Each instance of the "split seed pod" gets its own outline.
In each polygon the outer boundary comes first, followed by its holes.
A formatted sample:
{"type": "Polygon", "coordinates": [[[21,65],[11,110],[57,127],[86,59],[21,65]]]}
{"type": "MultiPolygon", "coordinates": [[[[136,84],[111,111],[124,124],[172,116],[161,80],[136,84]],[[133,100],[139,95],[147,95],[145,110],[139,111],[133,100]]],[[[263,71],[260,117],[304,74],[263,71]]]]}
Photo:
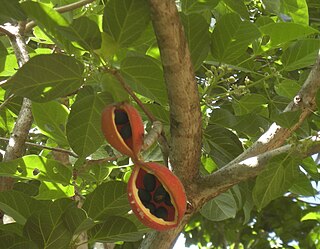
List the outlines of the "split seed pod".
{"type": "Polygon", "coordinates": [[[129,202],[133,211],[141,222],[145,225],[156,230],[166,230],[177,226],[184,215],[186,208],[186,201],[187,201],[184,188],[179,179],[167,168],[163,165],[152,162],[145,163],[141,162],[137,165],[135,165],[128,183],[128,196],[129,202]]]}
{"type": "Polygon", "coordinates": [[[143,122],[139,113],[134,107],[129,104],[124,102],[124,103],[110,105],[105,108],[102,113],[102,130],[105,137],[109,144],[117,150],[123,154],[128,156],[134,159],[138,159],[139,155],[143,142],[144,129],[143,122]]]}

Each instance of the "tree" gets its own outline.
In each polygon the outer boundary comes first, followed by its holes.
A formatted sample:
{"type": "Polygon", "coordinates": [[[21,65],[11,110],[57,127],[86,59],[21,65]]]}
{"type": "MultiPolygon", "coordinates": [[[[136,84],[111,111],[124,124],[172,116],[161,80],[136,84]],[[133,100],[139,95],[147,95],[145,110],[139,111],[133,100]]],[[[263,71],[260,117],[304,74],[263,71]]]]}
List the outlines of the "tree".
{"type": "Polygon", "coordinates": [[[320,76],[319,5],[316,0],[250,1],[216,0],[197,1],[145,0],[98,0],[32,1],[3,0],[0,11],[0,71],[1,83],[0,128],[3,159],[0,163],[0,209],[16,222],[0,225],[1,248],[92,248],[95,242],[116,243],[115,248],[171,248],[181,231],[187,237],[187,244],[197,244],[201,247],[224,248],[268,248],[278,246],[286,248],[319,248],[319,207],[305,198],[317,195],[316,183],[319,179],[319,101],[320,76]],[[152,133],[160,120],[163,129],[155,132],[157,141],[143,151],[143,160],[169,163],[184,186],[188,201],[187,211],[177,227],[167,231],[154,231],[142,225],[130,211],[126,188],[133,166],[129,158],[117,152],[104,139],[100,126],[101,112],[106,105],[125,100],[136,106],[143,118],[147,133],[152,133]]]}

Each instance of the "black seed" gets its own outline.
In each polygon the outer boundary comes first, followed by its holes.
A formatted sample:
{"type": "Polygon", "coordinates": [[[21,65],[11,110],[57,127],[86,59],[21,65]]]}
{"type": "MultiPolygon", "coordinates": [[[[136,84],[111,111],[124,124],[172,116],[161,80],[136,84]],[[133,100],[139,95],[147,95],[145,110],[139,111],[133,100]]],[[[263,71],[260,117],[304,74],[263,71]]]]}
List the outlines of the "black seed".
{"type": "Polygon", "coordinates": [[[115,113],[115,121],[116,125],[120,125],[125,124],[129,122],[128,116],[126,112],[119,110],[115,110],[114,115],[115,113]]]}
{"type": "Polygon", "coordinates": [[[138,191],[138,195],[141,201],[141,202],[145,203],[149,203],[151,200],[151,194],[147,191],[143,189],[139,189],[138,191]]]}
{"type": "Polygon", "coordinates": [[[131,137],[132,136],[132,132],[131,127],[129,123],[126,124],[121,128],[119,132],[121,136],[123,139],[127,139],[131,137]]]}
{"type": "Polygon", "coordinates": [[[149,209],[150,213],[154,215],[155,215],[155,212],[156,208],[154,204],[150,203],[143,203],[144,206],[148,209],[149,209]]]}
{"type": "Polygon", "coordinates": [[[155,189],[156,185],[156,177],[152,174],[148,173],[144,175],[143,180],[143,184],[146,190],[150,192],[151,192],[155,189]]]}
{"type": "Polygon", "coordinates": [[[168,214],[167,210],[165,209],[167,208],[161,207],[160,207],[155,210],[155,214],[154,214],[156,217],[164,219],[167,218],[168,214]]]}
{"type": "Polygon", "coordinates": [[[153,196],[154,201],[158,203],[160,203],[166,200],[166,198],[169,198],[170,200],[170,197],[168,193],[164,188],[162,185],[158,187],[155,192],[153,196]]]}

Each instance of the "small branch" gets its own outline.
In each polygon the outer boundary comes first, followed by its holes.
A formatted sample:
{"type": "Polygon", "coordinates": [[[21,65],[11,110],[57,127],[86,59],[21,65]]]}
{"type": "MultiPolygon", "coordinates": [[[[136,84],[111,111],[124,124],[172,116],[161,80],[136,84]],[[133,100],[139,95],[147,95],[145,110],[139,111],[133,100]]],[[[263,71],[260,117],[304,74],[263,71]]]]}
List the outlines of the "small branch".
{"type": "MultiPolygon", "coordinates": [[[[78,155],[71,151],[61,148],[52,147],[38,144],[30,142],[25,142],[26,145],[29,146],[35,147],[43,149],[52,150],[50,151],[55,151],[68,154],[72,156],[77,158],[78,156],[78,155]]],[[[0,140],[7,141],[9,142],[11,140],[8,138],[0,137],[0,140]]]]}
{"type": "Polygon", "coordinates": [[[128,92],[128,93],[134,100],[139,106],[142,110],[147,116],[151,122],[157,121],[156,120],[156,119],[150,111],[146,108],[145,107],[138,97],[135,94],[129,85],[127,85],[124,79],[118,70],[106,67],[104,67],[104,70],[109,73],[113,75],[121,85],[124,89],[124,90],[128,92]]]}
{"type": "Polygon", "coordinates": [[[0,25],[0,33],[1,33],[7,36],[11,39],[13,39],[15,36],[13,32],[9,30],[11,29],[6,26],[0,25]]]}
{"type": "Polygon", "coordinates": [[[6,105],[14,96],[12,93],[11,95],[2,102],[0,106],[0,110],[2,110],[6,105]]]}
{"type": "Polygon", "coordinates": [[[291,153],[298,157],[304,158],[314,154],[320,152],[320,136],[318,135],[307,139],[301,140],[299,144],[295,146],[290,144],[259,154],[259,155],[247,158],[242,161],[238,162],[231,162],[222,168],[216,171],[210,175],[202,177],[198,180],[198,191],[194,199],[198,202],[196,206],[200,206],[209,200],[230,188],[232,186],[240,182],[256,176],[263,170],[268,163],[270,159],[278,155],[285,153],[291,153]],[[306,149],[306,144],[308,145],[306,149]]]}
{"type": "MultiPolygon", "coordinates": [[[[77,2],[76,2],[63,6],[54,8],[57,12],[62,13],[68,12],[84,6],[95,1],[96,0],[81,0],[77,2]]],[[[30,31],[33,28],[37,25],[35,21],[31,21],[27,23],[26,28],[26,32],[30,31]]]]}

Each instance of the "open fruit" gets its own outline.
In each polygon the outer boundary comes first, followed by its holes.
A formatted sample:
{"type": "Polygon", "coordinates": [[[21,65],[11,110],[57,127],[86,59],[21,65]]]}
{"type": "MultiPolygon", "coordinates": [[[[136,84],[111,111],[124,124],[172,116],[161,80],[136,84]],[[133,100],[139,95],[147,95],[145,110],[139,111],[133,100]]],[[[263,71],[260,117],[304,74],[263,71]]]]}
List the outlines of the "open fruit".
{"type": "Polygon", "coordinates": [[[186,197],[183,185],[180,181],[169,169],[162,165],[157,163],[151,162],[146,163],[140,162],[139,165],[135,165],[128,183],[128,197],[132,210],[143,224],[156,230],[166,230],[177,226],[184,215],[186,208],[186,197]]]}
{"type": "Polygon", "coordinates": [[[141,117],[139,113],[134,107],[127,103],[120,103],[107,106],[102,113],[102,130],[105,137],[108,142],[112,146],[120,152],[134,159],[138,159],[139,155],[143,142],[144,128],[143,123],[141,117]]]}

